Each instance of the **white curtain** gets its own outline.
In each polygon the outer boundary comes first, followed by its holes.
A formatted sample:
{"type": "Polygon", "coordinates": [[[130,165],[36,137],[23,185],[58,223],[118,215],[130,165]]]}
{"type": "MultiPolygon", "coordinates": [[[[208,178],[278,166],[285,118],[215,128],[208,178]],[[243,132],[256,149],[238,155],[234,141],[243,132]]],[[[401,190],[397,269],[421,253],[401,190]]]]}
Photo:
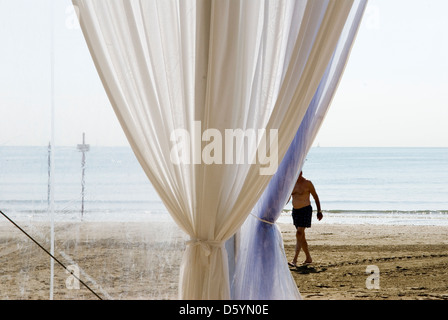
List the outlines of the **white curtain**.
{"type": "Polygon", "coordinates": [[[305,158],[311,146],[327,112],[345,67],[368,0],[356,0],[353,6],[332,58],[310,105],[293,140],[278,169],[260,198],[251,214],[247,219],[238,235],[235,273],[233,281],[233,298],[238,299],[270,300],[275,299],[302,299],[297,286],[289,271],[283,245],[281,233],[275,222],[279,217],[292,191],[294,185],[302,168],[305,158]]]}
{"type": "Polygon", "coordinates": [[[275,156],[279,162],[286,152],[314,95],[333,53],[353,3],[353,0],[278,0],[274,1],[230,0],[73,0],[87,44],[114,110],[137,158],[174,220],[191,237],[181,263],[179,299],[230,299],[227,256],[224,244],[243,223],[267,185],[276,168],[275,156]],[[219,137],[225,137],[225,129],[247,132],[265,130],[266,136],[257,135],[255,147],[244,153],[238,145],[233,156],[228,148],[219,154],[219,137]],[[266,137],[266,157],[261,151],[266,137]],[[172,152],[177,144],[181,151],[172,152]],[[207,156],[203,159],[201,149],[207,156]]]}

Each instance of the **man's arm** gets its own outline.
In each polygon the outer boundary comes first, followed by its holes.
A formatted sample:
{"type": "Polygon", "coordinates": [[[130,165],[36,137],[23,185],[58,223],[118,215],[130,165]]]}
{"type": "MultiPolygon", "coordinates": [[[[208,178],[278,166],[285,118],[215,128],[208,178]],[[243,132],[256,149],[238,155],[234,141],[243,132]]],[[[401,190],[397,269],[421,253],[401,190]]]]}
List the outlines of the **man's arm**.
{"type": "Polygon", "coordinates": [[[321,209],[320,201],[314,186],[312,182],[310,180],[310,192],[314,199],[317,207],[317,215],[319,222],[323,217],[321,209]]]}

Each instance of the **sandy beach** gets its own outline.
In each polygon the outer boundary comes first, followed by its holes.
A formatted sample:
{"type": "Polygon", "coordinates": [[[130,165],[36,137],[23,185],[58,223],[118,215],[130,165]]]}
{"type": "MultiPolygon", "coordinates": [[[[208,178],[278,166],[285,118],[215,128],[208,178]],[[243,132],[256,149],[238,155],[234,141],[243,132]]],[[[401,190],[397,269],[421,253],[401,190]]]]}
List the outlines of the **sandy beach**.
{"type": "MultiPolygon", "coordinates": [[[[432,226],[394,226],[372,225],[331,225],[315,223],[307,232],[307,236],[310,252],[314,260],[311,265],[290,269],[304,299],[368,300],[395,300],[448,299],[448,228],[432,226]],[[366,272],[367,266],[376,266],[379,273],[379,289],[368,289],[366,283],[368,276],[366,272]]],[[[295,251],[294,226],[282,225],[282,233],[284,238],[286,255],[290,261],[295,251]]],[[[302,252],[299,258],[299,262],[303,262],[305,257],[302,252]]],[[[373,281],[369,281],[369,287],[373,287],[373,281]]]]}
{"type": "MultiPolygon", "coordinates": [[[[290,269],[304,299],[311,300],[393,300],[448,299],[448,227],[421,226],[338,225],[316,223],[306,232],[313,261],[311,265],[290,269]],[[366,269],[370,265],[376,266],[379,273],[379,289],[368,289],[366,283],[367,278],[366,269]]],[[[56,238],[55,255],[62,263],[75,269],[86,283],[104,299],[177,299],[179,266],[187,237],[172,224],[159,222],[74,222],[55,224],[56,238]]],[[[50,258],[30,240],[8,222],[0,222],[0,299],[48,299],[50,290],[50,258]]],[[[81,284],[78,289],[72,276],[55,262],[54,271],[54,299],[98,299],[81,284]]],[[[49,248],[49,225],[41,222],[21,222],[21,226],[47,248],[49,248]]],[[[289,261],[294,253],[295,241],[295,231],[292,225],[280,223],[287,257],[289,261]]],[[[305,260],[302,252],[299,261],[305,260]]]]}
{"type": "MultiPolygon", "coordinates": [[[[171,223],[155,222],[74,222],[72,223],[55,223],[55,257],[65,265],[77,267],[81,279],[103,299],[177,299],[179,267],[185,245],[186,236],[171,223]]],[[[16,228],[7,222],[1,222],[0,227],[0,299],[49,299],[50,287],[50,257],[41,249],[16,228]]],[[[54,299],[99,299],[80,283],[78,289],[71,276],[56,262],[54,268],[54,299]]],[[[50,248],[50,228],[48,223],[19,222],[22,228],[48,249],[50,248]]]]}

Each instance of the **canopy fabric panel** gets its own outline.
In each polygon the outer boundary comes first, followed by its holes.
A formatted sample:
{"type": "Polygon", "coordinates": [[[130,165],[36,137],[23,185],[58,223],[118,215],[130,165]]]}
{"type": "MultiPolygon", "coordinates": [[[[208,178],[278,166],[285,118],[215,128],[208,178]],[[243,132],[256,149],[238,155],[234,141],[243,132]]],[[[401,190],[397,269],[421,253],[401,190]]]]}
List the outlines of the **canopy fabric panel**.
{"type": "Polygon", "coordinates": [[[97,69],[116,115],[140,164],[174,220],[191,237],[181,263],[179,299],[230,299],[227,256],[224,244],[242,225],[266,187],[294,137],[331,59],[354,1],[306,0],[251,1],[239,0],[187,0],[183,1],[167,0],[72,0],[78,11],[82,30],[97,69]],[[219,137],[225,137],[226,130],[238,130],[266,134],[257,136],[246,152],[223,150],[220,158],[208,150],[219,151],[219,137]],[[181,152],[172,152],[177,143],[182,146],[181,152]],[[264,155],[258,151],[264,148],[264,155]]]}
{"type": "Polygon", "coordinates": [[[309,151],[328,110],[341,78],[345,67],[367,3],[367,0],[360,0],[354,4],[332,58],[327,67],[326,71],[294,138],[276,173],[238,234],[238,243],[235,273],[233,281],[234,299],[245,299],[266,300],[279,299],[283,300],[294,299],[302,299],[297,286],[289,271],[283,245],[281,233],[276,223],[290,195],[304,163],[306,155],[309,151]]]}

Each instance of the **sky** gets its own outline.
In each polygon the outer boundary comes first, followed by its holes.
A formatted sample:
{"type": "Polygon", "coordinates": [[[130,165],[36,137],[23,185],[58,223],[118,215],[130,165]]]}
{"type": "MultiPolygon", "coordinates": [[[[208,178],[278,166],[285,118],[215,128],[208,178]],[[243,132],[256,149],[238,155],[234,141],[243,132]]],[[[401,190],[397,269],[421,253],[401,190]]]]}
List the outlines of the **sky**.
{"type": "MultiPolygon", "coordinates": [[[[444,18],[448,10],[448,0],[370,0],[346,69],[329,111],[314,144],[325,147],[448,147],[448,29],[448,21],[444,18]]],[[[0,142],[0,146],[17,145],[47,145],[51,137],[51,68],[50,59],[51,45],[50,0],[0,0],[0,142]]],[[[75,145],[81,142],[83,131],[90,145],[123,146],[128,145],[108,100],[94,66],[75,16],[70,0],[57,0],[54,7],[55,107],[55,145],[75,145]]]]}

